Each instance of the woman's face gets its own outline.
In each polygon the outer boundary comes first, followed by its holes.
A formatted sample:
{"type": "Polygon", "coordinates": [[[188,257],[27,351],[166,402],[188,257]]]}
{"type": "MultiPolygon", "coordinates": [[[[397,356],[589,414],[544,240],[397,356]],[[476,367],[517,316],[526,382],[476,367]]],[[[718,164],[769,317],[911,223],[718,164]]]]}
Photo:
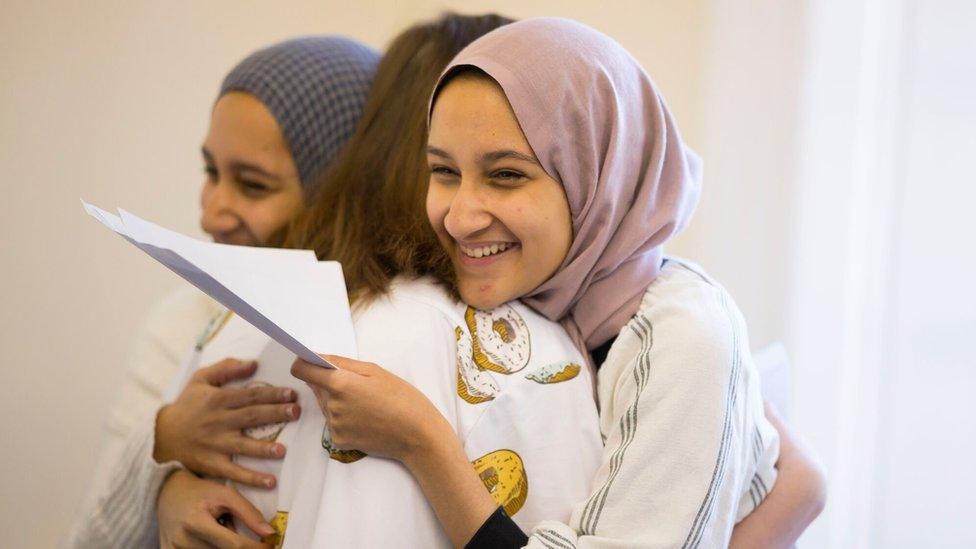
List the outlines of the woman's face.
{"type": "Polygon", "coordinates": [[[293,158],[277,122],[262,102],[252,95],[240,92],[230,92],[220,98],[213,109],[209,130],[202,148],[206,176],[201,193],[201,226],[216,242],[252,246],[267,245],[302,207],[303,196],[298,173],[293,158]]]}
{"type": "Polygon", "coordinates": [[[440,91],[432,113],[427,155],[431,174],[427,200],[428,217],[440,241],[452,260],[460,293],[465,302],[477,308],[490,308],[526,295],[553,275],[567,255],[572,239],[571,213],[562,185],[546,173],[533,153],[501,88],[492,79],[461,74],[440,91]]]}

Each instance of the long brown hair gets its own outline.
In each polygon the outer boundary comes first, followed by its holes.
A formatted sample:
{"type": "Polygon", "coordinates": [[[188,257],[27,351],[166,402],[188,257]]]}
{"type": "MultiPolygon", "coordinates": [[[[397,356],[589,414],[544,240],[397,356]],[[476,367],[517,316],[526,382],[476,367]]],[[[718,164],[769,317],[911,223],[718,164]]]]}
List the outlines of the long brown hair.
{"type": "Polygon", "coordinates": [[[436,20],[412,26],[394,39],[380,63],[358,126],[352,138],[315,187],[319,190],[309,198],[307,207],[290,225],[284,242],[287,247],[312,248],[320,259],[341,261],[350,302],[366,301],[386,291],[392,278],[399,275],[415,276],[430,274],[441,280],[453,280],[452,267],[427,220],[425,202],[429,174],[425,156],[428,100],[440,74],[454,56],[473,40],[513,20],[494,14],[471,16],[447,13],[436,20]]]}

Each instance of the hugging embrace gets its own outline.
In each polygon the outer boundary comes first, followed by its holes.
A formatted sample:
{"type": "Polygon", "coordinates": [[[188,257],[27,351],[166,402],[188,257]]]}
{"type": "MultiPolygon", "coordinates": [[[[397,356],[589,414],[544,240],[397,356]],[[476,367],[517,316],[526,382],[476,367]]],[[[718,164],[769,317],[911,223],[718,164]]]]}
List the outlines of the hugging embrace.
{"type": "Polygon", "coordinates": [[[582,24],[556,17],[524,20],[449,14],[401,33],[383,57],[348,39],[306,36],[253,53],[229,74],[214,106],[204,150],[203,226],[218,242],[312,248],[321,259],[342,262],[361,360],[329,355],[335,371],[300,361],[229,311],[206,305],[168,306],[159,325],[196,325],[202,333],[187,360],[152,360],[135,367],[140,404],[116,409],[117,436],[71,536],[72,546],[179,547],[783,547],[790,546],[819,512],[823,501],[820,473],[764,404],[743,318],[726,290],[694,263],[664,254],[663,244],[687,225],[700,194],[701,160],[685,144],[663,98],[645,71],[616,41],[582,24]]]}

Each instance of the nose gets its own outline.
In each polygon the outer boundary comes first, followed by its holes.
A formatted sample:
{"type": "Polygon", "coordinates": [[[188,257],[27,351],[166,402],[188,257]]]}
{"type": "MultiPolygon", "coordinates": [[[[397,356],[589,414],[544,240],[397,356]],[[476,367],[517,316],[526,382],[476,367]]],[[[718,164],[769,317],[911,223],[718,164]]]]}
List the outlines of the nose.
{"type": "Polygon", "coordinates": [[[235,202],[230,183],[218,181],[212,182],[205,182],[201,194],[201,212],[200,225],[203,230],[216,239],[237,229],[241,224],[241,220],[235,209],[235,202]]]}
{"type": "Polygon", "coordinates": [[[489,211],[484,196],[480,191],[476,182],[462,180],[457,187],[444,220],[444,226],[448,233],[458,241],[470,237],[487,228],[491,225],[493,217],[489,211]]]}

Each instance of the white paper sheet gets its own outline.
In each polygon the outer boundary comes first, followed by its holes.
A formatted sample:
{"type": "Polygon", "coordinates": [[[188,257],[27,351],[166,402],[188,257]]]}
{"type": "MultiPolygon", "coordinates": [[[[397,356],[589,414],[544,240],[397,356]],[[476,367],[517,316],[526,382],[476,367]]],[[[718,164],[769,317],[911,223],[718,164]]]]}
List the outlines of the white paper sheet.
{"type": "Polygon", "coordinates": [[[341,267],[337,262],[319,262],[312,251],[234,246],[200,241],[156,225],[121,209],[118,216],[82,201],[84,208],[90,215],[201,290],[236,313],[283,346],[308,362],[327,367],[334,367],[316,353],[357,357],[355,338],[341,267]]]}

